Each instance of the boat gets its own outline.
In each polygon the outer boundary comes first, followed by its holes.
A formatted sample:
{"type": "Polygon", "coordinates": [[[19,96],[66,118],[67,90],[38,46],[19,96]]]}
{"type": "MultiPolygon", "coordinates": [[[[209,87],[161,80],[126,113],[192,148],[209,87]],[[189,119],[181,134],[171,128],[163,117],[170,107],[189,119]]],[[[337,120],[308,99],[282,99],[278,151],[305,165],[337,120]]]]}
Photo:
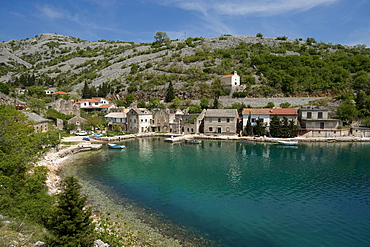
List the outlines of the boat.
{"type": "Polygon", "coordinates": [[[111,143],[109,143],[107,144],[109,148],[116,149],[121,149],[126,148],[124,147],[126,146],[117,144],[111,143]]]}
{"type": "Polygon", "coordinates": [[[90,138],[88,137],[83,137],[82,139],[86,141],[90,141],[90,138]]]}
{"type": "Polygon", "coordinates": [[[191,139],[186,138],[184,139],[186,143],[197,144],[199,144],[203,141],[199,140],[191,139]]]}
{"type": "Polygon", "coordinates": [[[99,138],[103,136],[103,134],[99,133],[95,133],[90,136],[94,138],[99,138]]]}
{"type": "Polygon", "coordinates": [[[278,141],[279,146],[280,145],[289,146],[297,146],[298,145],[298,141],[278,141]]]}

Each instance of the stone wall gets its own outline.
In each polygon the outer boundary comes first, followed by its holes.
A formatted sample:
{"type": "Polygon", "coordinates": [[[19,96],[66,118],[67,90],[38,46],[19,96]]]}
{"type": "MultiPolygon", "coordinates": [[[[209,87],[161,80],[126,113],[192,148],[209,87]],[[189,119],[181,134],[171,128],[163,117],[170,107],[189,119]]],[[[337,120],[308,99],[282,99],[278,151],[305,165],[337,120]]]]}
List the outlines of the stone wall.
{"type": "MultiPolygon", "coordinates": [[[[279,107],[280,104],[283,103],[287,102],[291,104],[291,107],[295,107],[309,104],[310,101],[312,101],[323,98],[324,97],[292,97],[270,98],[231,98],[228,96],[221,96],[219,99],[220,104],[221,102],[222,107],[228,107],[235,103],[243,103],[247,106],[249,105],[253,107],[264,107],[270,102],[274,103],[275,107],[279,107]]],[[[192,100],[192,104],[200,104],[200,100],[192,100]]]]}

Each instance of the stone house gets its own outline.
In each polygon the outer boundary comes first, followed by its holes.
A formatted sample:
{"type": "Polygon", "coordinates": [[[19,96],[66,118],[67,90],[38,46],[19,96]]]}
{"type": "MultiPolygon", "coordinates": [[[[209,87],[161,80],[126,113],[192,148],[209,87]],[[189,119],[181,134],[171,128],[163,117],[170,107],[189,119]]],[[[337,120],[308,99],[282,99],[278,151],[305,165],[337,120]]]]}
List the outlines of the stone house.
{"type": "Polygon", "coordinates": [[[108,128],[111,130],[113,130],[114,126],[119,126],[121,131],[127,131],[127,114],[129,110],[128,108],[113,108],[112,107],[111,112],[104,116],[105,119],[107,123],[108,128]]]}
{"type": "Polygon", "coordinates": [[[47,132],[48,130],[48,124],[50,120],[44,118],[35,113],[31,112],[23,112],[27,118],[33,128],[34,128],[35,132],[47,132]]]}
{"type": "Polygon", "coordinates": [[[189,134],[194,133],[198,134],[199,133],[203,133],[204,131],[204,116],[206,112],[206,110],[204,110],[199,114],[185,114],[182,116],[181,123],[181,132],[185,134],[189,134]]]}
{"type": "Polygon", "coordinates": [[[333,119],[329,118],[329,114],[327,109],[311,109],[307,108],[309,109],[299,109],[298,112],[298,119],[300,123],[302,129],[337,129],[343,125],[341,120],[337,119],[333,119]]]}
{"type": "Polygon", "coordinates": [[[333,119],[329,118],[329,113],[327,109],[314,109],[308,108],[306,109],[298,109],[298,119],[300,123],[301,129],[307,132],[304,136],[313,137],[336,137],[345,136],[349,135],[349,129],[340,129],[343,125],[342,121],[338,119],[333,119]]]}
{"type": "Polygon", "coordinates": [[[75,103],[71,100],[66,100],[62,98],[60,98],[55,101],[48,104],[47,103],[47,108],[50,109],[54,109],[61,113],[68,115],[71,115],[80,116],[80,109],[79,105],[75,103]]]}
{"type": "Polygon", "coordinates": [[[153,118],[153,122],[151,126],[152,131],[155,132],[163,132],[176,133],[180,133],[179,126],[180,128],[181,119],[179,122],[179,118],[176,118],[176,115],[183,115],[183,112],[180,110],[160,109],[154,109],[152,110],[153,118]]]}
{"type": "Polygon", "coordinates": [[[237,134],[238,118],[238,114],[237,109],[207,109],[204,113],[203,128],[203,132],[207,135],[220,134],[229,135],[233,135],[237,134]]]}
{"type": "Polygon", "coordinates": [[[79,116],[76,116],[72,118],[67,121],[68,124],[72,124],[76,125],[79,130],[79,126],[83,123],[86,123],[87,121],[87,120],[79,116]]]}
{"type": "Polygon", "coordinates": [[[150,132],[151,130],[151,126],[153,123],[153,117],[152,112],[145,108],[133,108],[131,109],[130,109],[126,115],[127,115],[127,131],[129,131],[135,133],[141,133],[150,132]]]}
{"type": "Polygon", "coordinates": [[[352,136],[357,137],[362,137],[360,138],[366,137],[370,137],[370,128],[362,127],[351,127],[350,134],[351,132],[352,136]]]}

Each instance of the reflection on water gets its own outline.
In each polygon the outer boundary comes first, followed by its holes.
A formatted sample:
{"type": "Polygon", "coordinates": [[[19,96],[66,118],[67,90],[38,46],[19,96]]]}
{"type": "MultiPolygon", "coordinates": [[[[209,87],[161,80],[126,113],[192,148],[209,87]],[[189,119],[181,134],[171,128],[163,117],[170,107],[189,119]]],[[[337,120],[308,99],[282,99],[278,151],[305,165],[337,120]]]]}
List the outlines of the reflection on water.
{"type": "Polygon", "coordinates": [[[294,148],[283,147],[273,144],[256,144],[227,141],[204,141],[198,145],[187,145],[183,143],[166,143],[160,138],[146,139],[125,142],[126,150],[120,153],[109,150],[95,163],[85,166],[83,172],[93,180],[107,185],[118,195],[133,198],[185,226],[195,229],[224,246],[266,246],[365,246],[370,240],[367,229],[370,229],[370,168],[368,162],[370,155],[368,151],[369,145],[364,143],[328,144],[306,143],[294,148]]]}

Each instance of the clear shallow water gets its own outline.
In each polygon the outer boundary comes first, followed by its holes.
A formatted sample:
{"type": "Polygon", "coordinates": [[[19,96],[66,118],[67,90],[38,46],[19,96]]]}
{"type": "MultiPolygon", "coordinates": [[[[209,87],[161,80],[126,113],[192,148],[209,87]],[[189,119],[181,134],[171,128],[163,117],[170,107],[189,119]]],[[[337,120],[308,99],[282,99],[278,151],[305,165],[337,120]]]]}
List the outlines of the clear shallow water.
{"type": "Polygon", "coordinates": [[[370,246],[370,143],[301,144],[298,148],[281,148],[272,144],[253,144],[225,141],[205,141],[200,145],[177,143],[173,144],[164,142],[162,138],[131,140],[124,143],[127,149],[121,151],[108,149],[98,158],[81,167],[79,172],[91,180],[111,188],[111,192],[121,197],[129,197],[179,223],[197,231],[222,246],[370,246]]]}

